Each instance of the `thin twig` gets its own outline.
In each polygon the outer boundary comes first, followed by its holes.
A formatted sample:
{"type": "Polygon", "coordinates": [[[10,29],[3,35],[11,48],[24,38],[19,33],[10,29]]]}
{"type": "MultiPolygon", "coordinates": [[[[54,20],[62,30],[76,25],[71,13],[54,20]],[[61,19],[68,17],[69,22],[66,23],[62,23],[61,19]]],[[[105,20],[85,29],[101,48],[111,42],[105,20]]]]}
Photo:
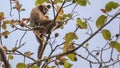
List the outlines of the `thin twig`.
{"type": "Polygon", "coordinates": [[[21,44],[22,40],[26,34],[27,32],[26,30],[21,38],[19,43],[19,47],[21,47],[21,44]]]}
{"type": "Polygon", "coordinates": [[[10,16],[12,16],[12,0],[10,0],[10,16]]]}
{"type": "Polygon", "coordinates": [[[65,8],[69,6],[75,4],[73,2],[63,7],[64,8],[65,8]]]}
{"type": "Polygon", "coordinates": [[[1,28],[2,22],[0,20],[0,43],[2,46],[2,37],[1,28]]]}
{"type": "Polygon", "coordinates": [[[62,9],[64,5],[66,2],[66,0],[64,0],[64,1],[61,6],[55,17],[53,22],[56,22],[54,21],[58,18],[57,17],[62,9]]]}
{"type": "Polygon", "coordinates": [[[18,18],[19,20],[18,19],[19,23],[21,19],[20,16],[21,18],[20,11],[21,10],[18,10],[18,18]]]}
{"type": "Polygon", "coordinates": [[[55,8],[52,0],[51,1],[53,11],[54,17],[55,19],[55,8]]]}
{"type": "Polygon", "coordinates": [[[89,62],[90,63],[94,64],[98,64],[98,62],[94,62],[89,59],[86,58],[79,54],[76,54],[76,55],[89,62]]]}
{"type": "Polygon", "coordinates": [[[30,60],[36,61],[34,58],[27,56],[19,51],[17,50],[15,51],[21,55],[24,55],[22,56],[29,58],[27,59],[32,59],[30,60]]]}
{"type": "Polygon", "coordinates": [[[77,4],[76,4],[71,12],[72,14],[77,6],[77,4]]]}

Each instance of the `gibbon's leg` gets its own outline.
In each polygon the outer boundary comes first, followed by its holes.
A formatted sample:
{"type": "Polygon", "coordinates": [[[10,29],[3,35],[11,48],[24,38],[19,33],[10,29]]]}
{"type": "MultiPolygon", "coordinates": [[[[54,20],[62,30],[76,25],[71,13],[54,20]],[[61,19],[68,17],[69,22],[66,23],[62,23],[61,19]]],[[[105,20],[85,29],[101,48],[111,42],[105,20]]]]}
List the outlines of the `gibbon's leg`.
{"type": "MultiPolygon", "coordinates": [[[[42,35],[39,36],[35,35],[39,43],[40,44],[38,48],[38,52],[37,55],[38,59],[41,59],[45,48],[45,39],[44,41],[45,37],[42,35]]],[[[39,66],[41,65],[41,62],[36,64],[39,66]]]]}
{"type": "MultiPolygon", "coordinates": [[[[45,35],[51,32],[53,28],[53,31],[58,28],[62,26],[64,24],[60,21],[57,21],[53,22],[53,20],[41,20],[41,23],[38,25],[42,25],[40,27],[40,29],[38,29],[40,33],[37,35],[36,33],[36,37],[38,41],[40,44],[39,48],[38,49],[38,59],[41,59],[43,55],[46,45],[45,43],[47,43],[46,40],[46,39],[45,35]]],[[[40,66],[41,62],[40,64],[37,65],[40,66]]]]}

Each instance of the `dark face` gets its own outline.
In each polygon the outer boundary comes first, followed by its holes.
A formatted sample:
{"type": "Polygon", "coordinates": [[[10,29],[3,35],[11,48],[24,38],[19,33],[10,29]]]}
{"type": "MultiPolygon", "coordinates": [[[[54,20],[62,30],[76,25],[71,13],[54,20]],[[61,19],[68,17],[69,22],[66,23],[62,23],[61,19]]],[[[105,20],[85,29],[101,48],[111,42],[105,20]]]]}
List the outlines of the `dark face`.
{"type": "Polygon", "coordinates": [[[43,14],[45,15],[47,13],[51,6],[49,5],[45,6],[47,5],[39,5],[38,8],[41,12],[42,11],[43,14]]]}

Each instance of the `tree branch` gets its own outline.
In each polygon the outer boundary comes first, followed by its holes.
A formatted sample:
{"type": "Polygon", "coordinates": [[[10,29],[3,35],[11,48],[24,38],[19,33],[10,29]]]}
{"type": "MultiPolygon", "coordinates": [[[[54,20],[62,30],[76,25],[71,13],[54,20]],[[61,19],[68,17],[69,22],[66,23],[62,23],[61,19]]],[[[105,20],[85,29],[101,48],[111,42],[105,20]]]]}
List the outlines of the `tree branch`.
{"type": "Polygon", "coordinates": [[[5,68],[11,68],[11,67],[7,59],[6,60],[6,56],[5,52],[1,46],[0,44],[0,56],[2,59],[5,65],[5,68]]]}
{"type": "Polygon", "coordinates": [[[119,15],[120,15],[120,12],[116,14],[115,13],[114,17],[113,17],[105,24],[95,32],[89,37],[84,41],[76,48],[67,52],[58,54],[56,55],[54,55],[45,59],[40,59],[30,64],[33,65],[37,63],[40,62],[47,60],[51,58],[53,58],[57,56],[61,56],[74,52],[84,45],[86,43],[91,39],[100,31],[106,26],[119,15]]]}
{"type": "Polygon", "coordinates": [[[77,50],[90,40],[92,38],[100,31],[106,26],[119,15],[120,15],[120,11],[119,13],[115,14],[115,16],[113,17],[105,24],[95,32],[89,37],[84,41],[76,48],[65,53],[59,54],[60,56],[71,53],[77,50]]]}

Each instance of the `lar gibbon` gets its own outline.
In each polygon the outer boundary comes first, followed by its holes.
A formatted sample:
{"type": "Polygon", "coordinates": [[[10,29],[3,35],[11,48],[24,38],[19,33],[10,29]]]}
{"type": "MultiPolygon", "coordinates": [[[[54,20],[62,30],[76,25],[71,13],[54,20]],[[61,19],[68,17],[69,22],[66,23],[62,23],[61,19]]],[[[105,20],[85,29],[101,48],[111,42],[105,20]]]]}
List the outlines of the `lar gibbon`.
{"type": "Polygon", "coordinates": [[[30,17],[30,21],[36,28],[34,31],[35,34],[38,41],[40,45],[38,49],[38,59],[41,59],[45,48],[45,43],[46,39],[45,35],[51,32],[52,31],[53,31],[58,28],[62,26],[64,23],[65,22],[57,21],[49,20],[46,16],[46,15],[50,8],[50,5],[40,5],[32,9],[30,17]],[[39,32],[39,34],[36,34],[35,30],[38,30],[39,32]]]}

